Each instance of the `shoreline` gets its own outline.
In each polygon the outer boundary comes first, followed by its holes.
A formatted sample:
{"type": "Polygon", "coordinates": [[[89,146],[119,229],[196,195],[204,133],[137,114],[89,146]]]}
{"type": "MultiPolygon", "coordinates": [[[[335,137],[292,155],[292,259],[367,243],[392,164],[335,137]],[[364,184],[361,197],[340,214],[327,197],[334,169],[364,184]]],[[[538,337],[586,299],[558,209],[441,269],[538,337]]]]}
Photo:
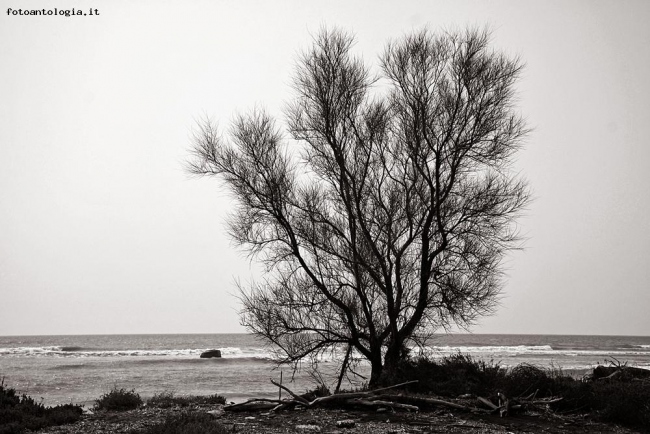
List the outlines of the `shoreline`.
{"type": "MultiPolygon", "coordinates": [[[[80,335],[0,338],[0,375],[6,376],[8,382],[21,391],[51,405],[70,403],[91,403],[97,396],[115,386],[138,390],[144,397],[170,390],[182,394],[206,394],[219,391],[237,402],[250,396],[249,391],[274,397],[276,389],[268,384],[269,377],[278,379],[280,373],[271,360],[266,359],[270,352],[251,334],[191,334],[117,335],[113,334],[96,336],[80,335]],[[222,359],[199,359],[200,353],[206,348],[222,350],[222,359]]],[[[513,367],[522,363],[534,365],[544,369],[559,368],[574,378],[600,364],[607,364],[606,359],[611,356],[632,366],[650,369],[650,337],[578,337],[566,335],[542,335],[440,334],[431,345],[440,351],[431,357],[436,359],[461,353],[489,363],[493,361],[503,367],[513,367]],[[575,367],[581,371],[576,375],[572,371],[575,367]]],[[[314,386],[306,372],[296,374],[297,383],[289,386],[298,391],[314,386]]],[[[320,364],[320,368],[326,370],[335,364],[328,360],[320,364]]],[[[360,387],[363,380],[354,384],[346,388],[360,387]]],[[[284,369],[285,380],[289,369],[284,369]]]]}
{"type": "MultiPolygon", "coordinates": [[[[234,432],[242,434],[264,433],[277,434],[309,433],[352,434],[452,433],[489,434],[529,433],[533,432],[586,434],[597,433],[625,434],[650,431],[648,420],[635,417],[602,418],[605,414],[596,408],[568,411],[561,405],[565,396],[551,398],[537,397],[537,392],[526,399],[512,393],[511,404],[500,392],[498,401],[492,396],[477,393],[448,395],[456,398],[405,390],[394,394],[380,394],[383,389],[342,393],[338,399],[327,399],[329,394],[317,396],[316,391],[280,401],[254,399],[247,405],[230,405],[228,399],[220,395],[178,395],[168,392],[144,400],[133,390],[116,389],[100,397],[92,408],[66,405],[67,414],[76,413],[75,417],[62,420],[53,416],[47,424],[38,425],[35,432],[43,434],[91,434],[108,433],[149,434],[163,432],[174,434],[190,432],[182,429],[184,423],[200,420],[205,433],[222,434],[234,432]]],[[[647,379],[634,378],[635,371],[622,367],[609,372],[595,372],[591,383],[558,378],[556,386],[567,380],[585,394],[590,384],[602,392],[605,399],[624,402],[642,396],[646,401],[647,391],[640,395],[628,391],[648,386],[647,379]]],[[[42,405],[23,395],[21,399],[25,408],[6,406],[7,401],[19,402],[14,389],[3,387],[4,407],[0,405],[0,416],[19,411],[29,418],[40,417],[42,405]]],[[[0,424],[0,432],[11,431],[11,419],[4,419],[9,425],[0,424]]],[[[407,382],[384,388],[406,389],[407,382]]],[[[535,373],[545,376],[543,372],[524,367],[529,375],[535,373]]],[[[421,369],[420,375],[428,375],[427,369],[421,369]]],[[[415,379],[410,385],[420,385],[415,379]]]]}
{"type": "Polygon", "coordinates": [[[556,434],[563,433],[587,434],[597,432],[601,433],[626,434],[640,432],[612,424],[604,424],[583,416],[533,415],[518,415],[501,418],[496,415],[482,415],[438,409],[433,411],[405,412],[381,412],[362,410],[348,410],[316,408],[285,411],[276,413],[264,412],[224,412],[222,405],[197,405],[188,407],[173,407],[164,409],[148,406],[124,412],[105,411],[85,414],[77,423],[46,428],[37,432],[44,434],[89,434],[127,432],[153,426],[171,416],[187,413],[209,413],[215,415],[213,423],[222,425],[229,432],[244,434],[262,433],[279,434],[318,432],[322,433],[379,434],[418,433],[422,432],[492,434],[543,432],[556,434]],[[339,425],[343,421],[352,422],[350,426],[343,428],[339,425]]]}

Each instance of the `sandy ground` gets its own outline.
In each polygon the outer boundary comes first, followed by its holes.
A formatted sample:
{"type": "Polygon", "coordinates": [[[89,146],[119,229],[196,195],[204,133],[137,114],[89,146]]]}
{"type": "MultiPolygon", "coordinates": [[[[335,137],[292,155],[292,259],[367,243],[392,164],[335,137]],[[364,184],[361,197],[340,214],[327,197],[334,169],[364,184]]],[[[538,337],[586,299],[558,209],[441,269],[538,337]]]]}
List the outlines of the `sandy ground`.
{"type": "Polygon", "coordinates": [[[177,408],[163,409],[146,407],[126,412],[102,412],[84,415],[82,419],[74,424],[44,429],[38,432],[50,434],[75,433],[126,433],[133,429],[152,425],[165,419],[168,415],[185,411],[213,412],[216,416],[214,422],[223,424],[229,432],[245,434],[254,433],[314,433],[347,434],[467,433],[505,434],[510,433],[628,433],[640,432],[624,428],[597,423],[584,416],[561,417],[550,414],[540,415],[519,415],[501,418],[497,416],[448,411],[442,410],[412,413],[404,412],[392,413],[388,412],[352,411],[317,409],[290,410],[277,413],[243,412],[239,413],[223,412],[220,406],[197,406],[190,408],[177,408]]]}

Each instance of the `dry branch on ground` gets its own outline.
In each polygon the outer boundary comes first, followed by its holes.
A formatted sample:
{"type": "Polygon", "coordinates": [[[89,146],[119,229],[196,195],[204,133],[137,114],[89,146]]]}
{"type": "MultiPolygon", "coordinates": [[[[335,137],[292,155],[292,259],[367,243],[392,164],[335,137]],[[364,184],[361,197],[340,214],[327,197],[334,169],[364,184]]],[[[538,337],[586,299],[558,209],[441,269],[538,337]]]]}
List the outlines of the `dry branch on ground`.
{"type": "Polygon", "coordinates": [[[465,399],[462,403],[436,398],[400,394],[382,393],[387,391],[417,382],[416,380],[368,391],[349,392],[317,397],[309,401],[305,396],[298,395],[287,387],[271,380],[272,383],[290,394],[291,398],[283,399],[274,399],[252,398],[245,402],[225,406],[224,410],[233,412],[244,411],[271,411],[275,412],[298,406],[306,408],[327,407],[353,408],[360,407],[367,408],[399,410],[414,412],[424,409],[444,407],[467,412],[500,414],[503,418],[513,412],[527,410],[546,411],[550,405],[564,399],[559,397],[536,399],[536,392],[522,398],[508,398],[502,393],[497,393],[498,405],[488,399],[480,396],[476,398],[473,405],[467,403],[465,399]]]}

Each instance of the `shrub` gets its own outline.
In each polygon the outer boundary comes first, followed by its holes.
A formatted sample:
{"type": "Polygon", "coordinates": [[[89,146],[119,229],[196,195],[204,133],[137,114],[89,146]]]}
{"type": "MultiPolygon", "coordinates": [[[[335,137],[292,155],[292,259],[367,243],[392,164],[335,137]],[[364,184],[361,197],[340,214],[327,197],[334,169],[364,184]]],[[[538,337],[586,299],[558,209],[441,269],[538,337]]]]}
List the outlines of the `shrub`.
{"type": "Polygon", "coordinates": [[[561,371],[523,364],[508,370],[492,362],[488,363],[461,354],[457,354],[437,360],[425,358],[406,360],[399,366],[397,370],[384,378],[383,384],[388,385],[413,380],[419,381],[407,387],[413,392],[453,397],[465,394],[494,398],[497,392],[503,392],[507,397],[516,398],[534,394],[537,398],[562,397],[561,401],[554,403],[551,408],[557,411],[590,413],[603,422],[616,423],[636,428],[644,428],[650,430],[650,380],[633,378],[629,375],[620,375],[614,378],[584,382],[563,374],[561,371]]]}
{"type": "Polygon", "coordinates": [[[423,357],[404,361],[395,372],[389,373],[382,380],[383,385],[389,385],[412,380],[418,380],[418,382],[408,386],[408,390],[419,393],[453,397],[464,394],[488,395],[494,390],[496,385],[501,382],[506,370],[495,363],[474,360],[470,356],[459,353],[436,360],[423,357]]]}
{"type": "Polygon", "coordinates": [[[134,391],[133,389],[129,391],[123,388],[119,389],[116,387],[109,392],[100,397],[96,402],[93,408],[94,410],[119,411],[124,411],[136,409],[141,406],[143,402],[139,394],[134,391]]]}
{"type": "Polygon", "coordinates": [[[224,434],[228,432],[224,426],[215,420],[207,413],[191,412],[177,415],[168,416],[164,421],[155,425],[145,428],[131,431],[129,434],[224,434]]]}
{"type": "Polygon", "coordinates": [[[155,395],[147,401],[148,405],[159,408],[182,407],[187,407],[193,405],[206,405],[225,404],[226,401],[225,397],[216,394],[207,396],[174,396],[174,392],[163,392],[155,395]]]}
{"type": "Polygon", "coordinates": [[[592,403],[592,407],[597,413],[601,420],[636,427],[643,427],[650,432],[650,382],[646,381],[633,380],[631,381],[625,381],[597,382],[591,383],[593,391],[591,397],[592,403]]]}
{"type": "Polygon", "coordinates": [[[4,381],[0,383],[0,434],[13,434],[22,433],[28,430],[35,431],[50,426],[61,425],[75,422],[80,419],[83,411],[81,406],[69,404],[52,407],[46,407],[41,403],[36,402],[34,399],[26,395],[18,396],[15,389],[4,387],[4,381]]]}

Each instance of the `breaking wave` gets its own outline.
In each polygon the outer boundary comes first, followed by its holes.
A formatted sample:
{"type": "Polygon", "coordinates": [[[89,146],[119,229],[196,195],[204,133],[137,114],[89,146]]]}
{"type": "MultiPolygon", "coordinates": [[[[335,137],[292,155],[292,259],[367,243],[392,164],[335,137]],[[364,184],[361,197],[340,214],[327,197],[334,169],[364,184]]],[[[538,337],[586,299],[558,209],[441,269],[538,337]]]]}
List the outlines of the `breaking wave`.
{"type": "Polygon", "coordinates": [[[487,357],[498,356],[523,356],[527,355],[552,356],[618,356],[650,355],[650,345],[641,345],[628,348],[621,348],[614,350],[599,348],[580,349],[570,348],[555,348],[550,345],[519,345],[515,346],[437,346],[425,347],[422,349],[414,349],[418,354],[431,355],[443,355],[459,353],[473,355],[479,355],[487,357]]]}
{"type": "MultiPolygon", "coordinates": [[[[191,349],[157,349],[153,350],[137,349],[122,349],[118,350],[108,349],[97,349],[77,347],[45,346],[43,347],[28,347],[0,348],[0,357],[4,356],[27,357],[56,357],[77,358],[100,357],[178,357],[183,358],[188,357],[199,357],[201,353],[209,350],[213,348],[191,349]]],[[[252,359],[269,359],[273,356],[269,351],[263,348],[247,348],[243,349],[236,347],[220,348],[223,358],[252,359]]]]}
{"type": "MultiPolygon", "coordinates": [[[[421,348],[412,348],[412,353],[417,355],[442,356],[459,353],[485,357],[508,356],[618,356],[650,355],[650,345],[635,345],[628,348],[619,348],[615,350],[597,349],[554,348],[550,345],[481,346],[429,346],[421,348]]],[[[155,357],[196,358],[203,352],[214,348],[188,349],[106,349],[88,348],[73,346],[44,346],[42,347],[26,347],[0,348],[0,357],[7,356],[12,357],[50,357],[83,358],[98,357],[102,358],[119,357],[155,357]]],[[[270,349],[257,347],[221,347],[222,358],[235,359],[248,359],[273,360],[273,354],[270,349]]],[[[335,350],[323,354],[320,360],[324,362],[335,360],[343,356],[344,352],[335,350]]]]}

